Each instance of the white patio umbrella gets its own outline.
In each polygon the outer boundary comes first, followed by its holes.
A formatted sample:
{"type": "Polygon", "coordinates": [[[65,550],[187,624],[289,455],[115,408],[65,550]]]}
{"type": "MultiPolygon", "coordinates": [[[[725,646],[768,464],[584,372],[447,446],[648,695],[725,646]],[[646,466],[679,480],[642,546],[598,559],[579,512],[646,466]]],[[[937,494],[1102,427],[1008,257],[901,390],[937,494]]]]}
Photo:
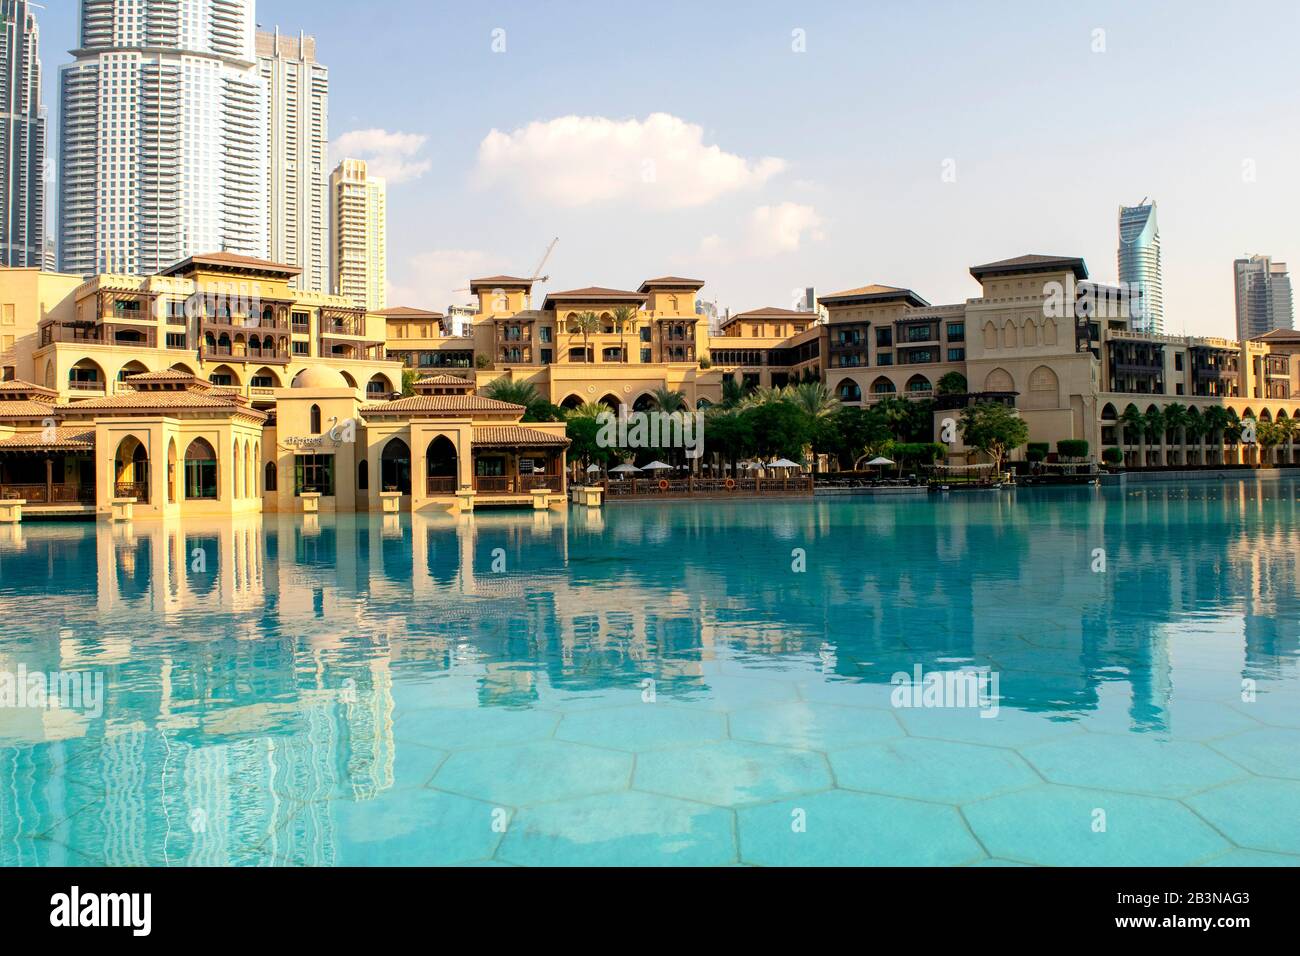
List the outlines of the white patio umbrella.
{"type": "Polygon", "coordinates": [[[612,473],[617,473],[621,474],[632,473],[636,473],[643,470],[630,463],[623,463],[609,470],[612,473]]]}
{"type": "Polygon", "coordinates": [[[599,472],[601,467],[597,464],[593,463],[588,466],[586,470],[588,473],[599,472]]]}
{"type": "Polygon", "coordinates": [[[868,462],[868,466],[874,466],[881,467],[895,465],[894,461],[882,456],[879,456],[868,462]]]}
{"type": "Polygon", "coordinates": [[[646,465],[642,470],[648,471],[665,470],[671,470],[672,466],[657,460],[646,465]]]}
{"type": "Polygon", "coordinates": [[[802,467],[797,463],[785,458],[781,458],[770,465],[769,467],[776,468],[797,468],[802,467]]]}

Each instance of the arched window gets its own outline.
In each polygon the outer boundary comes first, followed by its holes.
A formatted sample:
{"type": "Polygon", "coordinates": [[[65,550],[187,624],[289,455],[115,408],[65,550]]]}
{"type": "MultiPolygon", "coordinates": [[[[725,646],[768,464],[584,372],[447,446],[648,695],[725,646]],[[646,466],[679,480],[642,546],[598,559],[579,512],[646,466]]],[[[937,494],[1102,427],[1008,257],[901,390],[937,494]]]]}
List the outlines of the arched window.
{"type": "Polygon", "coordinates": [[[265,467],[264,490],[268,492],[277,491],[277,472],[275,462],[268,462],[265,467]]]}
{"type": "Polygon", "coordinates": [[[185,498],[190,499],[201,499],[214,500],[218,498],[217,483],[217,457],[212,445],[203,438],[196,438],[190,444],[185,453],[185,498]]]}
{"type": "Polygon", "coordinates": [[[311,434],[316,435],[321,433],[321,410],[319,405],[313,404],[310,409],[310,430],[311,434]]]}
{"type": "Polygon", "coordinates": [[[858,383],[851,379],[846,379],[841,381],[837,389],[837,393],[840,400],[844,402],[861,402],[861,389],[858,383]]]}
{"type": "Polygon", "coordinates": [[[385,446],[381,454],[381,491],[398,491],[404,494],[410,494],[411,489],[410,474],[410,450],[406,442],[399,438],[393,438],[385,446]]]}
{"type": "Polygon", "coordinates": [[[358,464],[357,489],[363,491],[368,490],[369,485],[368,472],[368,460],[363,459],[358,464]]]}

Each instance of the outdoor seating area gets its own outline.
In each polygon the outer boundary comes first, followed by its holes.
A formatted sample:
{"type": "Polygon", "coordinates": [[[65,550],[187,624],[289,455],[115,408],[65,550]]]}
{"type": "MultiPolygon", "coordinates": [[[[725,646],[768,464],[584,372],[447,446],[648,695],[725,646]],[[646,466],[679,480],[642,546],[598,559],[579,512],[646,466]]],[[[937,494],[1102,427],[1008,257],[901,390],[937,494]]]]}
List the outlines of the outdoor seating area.
{"type": "Polygon", "coordinates": [[[654,461],[640,467],[625,462],[604,473],[598,465],[589,466],[586,475],[588,485],[600,486],[609,499],[644,497],[676,498],[699,497],[768,496],[799,496],[813,494],[813,478],[800,472],[801,465],[785,458],[773,463],[739,462],[733,472],[728,466],[716,474],[705,464],[699,474],[687,468],[654,461]]]}

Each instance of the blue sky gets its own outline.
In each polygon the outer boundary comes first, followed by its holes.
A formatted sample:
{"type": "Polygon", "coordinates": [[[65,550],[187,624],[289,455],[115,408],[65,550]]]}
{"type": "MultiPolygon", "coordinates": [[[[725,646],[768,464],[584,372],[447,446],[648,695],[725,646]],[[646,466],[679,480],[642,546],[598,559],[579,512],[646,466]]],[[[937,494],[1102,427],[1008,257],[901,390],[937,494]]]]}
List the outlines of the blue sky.
{"type": "MultiPolygon", "coordinates": [[[[551,291],[592,284],[625,288],[664,272],[706,279],[703,296],[735,311],[766,305],[790,306],[794,289],[813,284],[822,293],[873,282],[909,286],[932,302],[956,302],[979,292],[968,266],[1026,252],[1083,255],[1096,278],[1114,279],[1117,205],[1157,198],[1164,246],[1167,331],[1230,335],[1233,327],[1232,258],[1249,253],[1268,253],[1299,268],[1297,4],[1258,2],[1247,17],[1220,3],[877,2],[873,3],[482,2],[258,0],[261,26],[313,33],[331,76],[330,134],[335,143],[389,170],[390,302],[443,309],[471,275],[530,271],[553,235],[561,238],[548,267],[551,291]]],[[[56,104],[57,68],[75,42],[76,3],[50,0],[41,16],[47,104],[56,104]]]]}

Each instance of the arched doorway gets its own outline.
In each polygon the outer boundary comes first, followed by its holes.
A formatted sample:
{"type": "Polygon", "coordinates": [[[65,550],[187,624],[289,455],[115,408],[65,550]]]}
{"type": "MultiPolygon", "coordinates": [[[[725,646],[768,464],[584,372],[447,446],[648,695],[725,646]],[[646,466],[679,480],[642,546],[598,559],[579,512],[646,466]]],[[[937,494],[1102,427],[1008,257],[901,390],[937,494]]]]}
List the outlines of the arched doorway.
{"type": "Polygon", "coordinates": [[[367,399],[372,401],[381,400],[385,398],[393,392],[393,388],[386,378],[382,374],[377,374],[369,380],[366,386],[366,395],[367,399]]]}
{"type": "Polygon", "coordinates": [[[394,437],[386,444],[381,454],[381,491],[398,491],[404,494],[411,494],[410,467],[410,448],[403,439],[394,437]]]}
{"type": "Polygon", "coordinates": [[[429,495],[454,494],[458,486],[458,458],[455,445],[446,436],[440,435],[432,440],[426,449],[426,473],[427,491],[429,495]]]}
{"type": "Polygon", "coordinates": [[[185,499],[216,500],[218,496],[217,471],[217,457],[214,448],[207,440],[200,437],[193,440],[185,451],[185,499]]]}
{"type": "Polygon", "coordinates": [[[149,461],[147,449],[135,436],[127,436],[120,442],[115,457],[115,479],[114,496],[120,498],[134,497],[139,503],[149,503],[149,461]]]}

